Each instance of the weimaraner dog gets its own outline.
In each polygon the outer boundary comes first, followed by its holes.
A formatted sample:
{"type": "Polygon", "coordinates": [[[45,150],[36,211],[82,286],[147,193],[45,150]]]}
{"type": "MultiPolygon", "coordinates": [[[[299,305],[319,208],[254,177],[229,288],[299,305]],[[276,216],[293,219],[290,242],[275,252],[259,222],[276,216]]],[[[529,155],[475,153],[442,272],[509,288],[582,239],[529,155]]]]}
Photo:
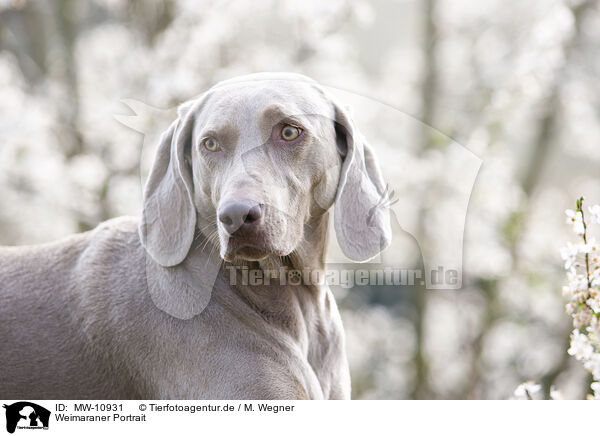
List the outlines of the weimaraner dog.
{"type": "Polygon", "coordinates": [[[372,258],[390,243],[389,210],[378,206],[386,190],[375,157],[347,114],[317,83],[303,76],[288,74],[256,74],[223,82],[178,109],[178,116],[161,138],[145,188],[142,218],[118,218],[100,224],[96,229],[45,245],[0,248],[0,399],[349,399],[350,383],[343,328],[334,298],[326,283],[280,281],[286,271],[324,271],[328,222],[331,209],[337,241],[347,257],[358,262],[372,258]],[[249,284],[243,277],[256,271],[279,271],[271,279],[249,284]]]}

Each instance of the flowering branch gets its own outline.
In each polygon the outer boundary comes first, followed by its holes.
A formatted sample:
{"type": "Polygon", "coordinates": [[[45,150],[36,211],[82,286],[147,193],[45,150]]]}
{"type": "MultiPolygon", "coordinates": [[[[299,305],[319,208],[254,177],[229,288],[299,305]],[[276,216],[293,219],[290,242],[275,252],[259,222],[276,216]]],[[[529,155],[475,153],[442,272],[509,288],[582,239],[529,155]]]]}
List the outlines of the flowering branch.
{"type": "MultiPolygon", "coordinates": [[[[572,316],[574,329],[571,335],[570,347],[568,353],[583,362],[585,368],[592,374],[593,380],[591,385],[595,399],[600,399],[600,250],[600,246],[595,239],[590,237],[588,231],[588,225],[583,207],[584,199],[582,196],[576,203],[576,210],[566,210],[567,223],[571,225],[574,232],[581,237],[582,242],[575,245],[569,243],[560,251],[567,271],[568,285],[563,287],[563,294],[570,299],[566,306],[566,311],[572,316]]],[[[600,204],[589,208],[592,224],[600,224],[600,204]]]]}
{"type": "MultiPolygon", "coordinates": [[[[584,243],[587,245],[587,226],[584,213],[583,206],[584,197],[580,197],[576,203],[577,208],[577,212],[581,213],[581,219],[583,227],[583,235],[582,235],[584,243]]],[[[591,287],[590,267],[589,262],[589,253],[586,251],[585,255],[586,275],[588,279],[588,291],[591,287]]]]}

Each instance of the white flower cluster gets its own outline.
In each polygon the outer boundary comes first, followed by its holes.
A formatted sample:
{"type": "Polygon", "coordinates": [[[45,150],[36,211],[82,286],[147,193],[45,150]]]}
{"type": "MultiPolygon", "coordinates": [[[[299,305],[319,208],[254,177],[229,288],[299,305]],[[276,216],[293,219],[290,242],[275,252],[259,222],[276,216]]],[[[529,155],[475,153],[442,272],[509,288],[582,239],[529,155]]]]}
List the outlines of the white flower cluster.
{"type": "Polygon", "coordinates": [[[569,243],[560,251],[567,271],[568,284],[563,287],[563,295],[569,299],[565,310],[572,316],[574,329],[571,335],[570,347],[567,353],[583,363],[585,368],[592,374],[594,380],[591,385],[595,399],[600,399],[600,243],[590,236],[589,224],[600,224],[600,204],[588,208],[590,216],[588,221],[583,206],[583,197],[577,201],[577,210],[566,210],[567,223],[572,226],[574,232],[582,238],[578,244],[569,243]]]}

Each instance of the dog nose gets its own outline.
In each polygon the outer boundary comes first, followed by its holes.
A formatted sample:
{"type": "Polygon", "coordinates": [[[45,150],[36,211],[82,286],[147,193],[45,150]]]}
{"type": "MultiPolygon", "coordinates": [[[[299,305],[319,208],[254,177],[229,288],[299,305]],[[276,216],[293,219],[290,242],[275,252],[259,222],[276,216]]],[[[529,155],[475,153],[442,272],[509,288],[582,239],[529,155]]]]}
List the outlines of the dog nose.
{"type": "Polygon", "coordinates": [[[225,229],[230,234],[243,229],[248,229],[260,223],[263,212],[262,204],[249,201],[228,201],[220,207],[218,215],[220,221],[225,229]]]}

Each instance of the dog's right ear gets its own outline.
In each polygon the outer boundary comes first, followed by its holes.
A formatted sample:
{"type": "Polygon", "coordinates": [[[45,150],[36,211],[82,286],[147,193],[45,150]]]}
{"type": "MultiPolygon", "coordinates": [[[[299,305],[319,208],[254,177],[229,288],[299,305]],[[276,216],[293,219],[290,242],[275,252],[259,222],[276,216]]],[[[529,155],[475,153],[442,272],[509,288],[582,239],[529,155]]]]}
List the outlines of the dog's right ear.
{"type": "Polygon", "coordinates": [[[190,107],[185,106],[180,115],[162,135],[150,173],[144,190],[142,219],[138,228],[142,244],[153,260],[163,267],[175,266],[184,261],[192,245],[196,224],[196,213],[193,201],[193,184],[191,170],[185,160],[186,147],[190,145],[194,120],[194,114],[190,107]]]}
{"type": "Polygon", "coordinates": [[[143,200],[143,212],[139,227],[139,233],[142,244],[146,252],[146,277],[149,294],[156,307],[168,314],[179,319],[190,319],[202,312],[208,304],[222,261],[217,252],[210,250],[208,256],[199,244],[194,244],[194,237],[196,229],[196,208],[193,201],[194,193],[192,170],[189,160],[193,128],[201,106],[206,102],[209,94],[205,94],[201,98],[179,106],[178,117],[161,137],[157,152],[145,188],[143,200]]]}

